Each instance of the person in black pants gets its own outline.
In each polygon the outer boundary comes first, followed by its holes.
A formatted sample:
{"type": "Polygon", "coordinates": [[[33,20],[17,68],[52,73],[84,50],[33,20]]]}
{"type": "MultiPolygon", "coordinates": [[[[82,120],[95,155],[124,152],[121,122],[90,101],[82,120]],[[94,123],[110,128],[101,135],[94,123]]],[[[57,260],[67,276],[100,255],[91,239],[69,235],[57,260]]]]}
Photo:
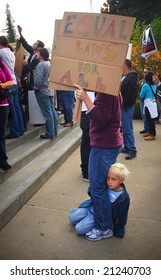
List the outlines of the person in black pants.
{"type": "Polygon", "coordinates": [[[89,156],[91,148],[90,143],[89,129],[90,125],[90,121],[88,115],[87,116],[86,111],[82,111],[84,112],[81,112],[81,120],[80,127],[82,130],[82,136],[80,148],[81,164],[80,166],[82,171],[83,180],[85,181],[89,181],[88,176],[88,166],[89,156]]]}
{"type": "MultiPolygon", "coordinates": [[[[88,166],[90,151],[91,151],[90,140],[89,132],[90,130],[90,120],[87,114],[87,109],[83,101],[82,107],[81,118],[80,127],[82,131],[82,136],[81,140],[80,149],[81,165],[80,165],[82,172],[83,180],[85,181],[89,181],[88,174],[88,166]]],[[[90,97],[92,100],[93,102],[95,96],[94,92],[87,92],[90,97]]]]}

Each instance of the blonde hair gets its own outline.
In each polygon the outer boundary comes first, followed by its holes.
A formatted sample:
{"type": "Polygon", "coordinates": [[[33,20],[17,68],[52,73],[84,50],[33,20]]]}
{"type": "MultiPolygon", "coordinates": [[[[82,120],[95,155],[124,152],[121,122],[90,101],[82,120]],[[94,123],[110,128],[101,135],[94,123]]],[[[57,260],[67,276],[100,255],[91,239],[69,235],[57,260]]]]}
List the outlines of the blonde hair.
{"type": "Polygon", "coordinates": [[[117,163],[112,164],[111,167],[110,167],[108,172],[110,172],[114,174],[120,178],[120,179],[124,179],[128,176],[130,172],[128,170],[125,166],[126,165],[117,162],[117,163]]]}

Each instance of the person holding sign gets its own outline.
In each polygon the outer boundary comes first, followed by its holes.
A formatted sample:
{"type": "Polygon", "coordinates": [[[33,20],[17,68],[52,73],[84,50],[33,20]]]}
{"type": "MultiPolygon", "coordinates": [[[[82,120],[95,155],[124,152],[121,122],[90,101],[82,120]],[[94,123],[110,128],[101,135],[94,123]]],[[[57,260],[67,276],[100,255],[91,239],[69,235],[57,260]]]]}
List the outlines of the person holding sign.
{"type": "Polygon", "coordinates": [[[95,226],[90,232],[86,233],[86,238],[88,235],[88,240],[94,241],[99,240],[103,238],[107,238],[112,236],[113,226],[112,216],[112,212],[110,200],[106,193],[107,193],[106,178],[108,171],[111,165],[116,162],[117,157],[122,149],[123,141],[122,135],[120,130],[121,122],[121,107],[122,99],[120,93],[116,96],[103,93],[96,93],[96,97],[94,103],[92,101],[85,90],[79,85],[75,85],[76,89],[76,96],[80,101],[84,101],[87,108],[87,113],[90,119],[90,141],[91,149],[89,161],[89,172],[90,188],[93,204],[94,222],[95,226]]]}

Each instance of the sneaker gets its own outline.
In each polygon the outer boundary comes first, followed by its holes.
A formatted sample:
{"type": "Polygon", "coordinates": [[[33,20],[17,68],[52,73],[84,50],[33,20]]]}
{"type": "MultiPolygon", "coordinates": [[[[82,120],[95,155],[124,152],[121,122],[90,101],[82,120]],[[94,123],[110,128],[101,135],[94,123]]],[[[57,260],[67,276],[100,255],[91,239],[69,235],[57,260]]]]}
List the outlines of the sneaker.
{"type": "Polygon", "coordinates": [[[136,152],[132,152],[130,151],[125,158],[126,160],[130,160],[136,157],[136,152]]]}
{"type": "Polygon", "coordinates": [[[113,236],[113,231],[109,229],[105,231],[103,231],[98,229],[94,229],[89,232],[85,234],[86,239],[92,241],[97,241],[102,239],[109,238],[113,236]]]}
{"type": "Polygon", "coordinates": [[[128,153],[129,151],[125,146],[121,151],[121,153],[128,153]]]}
{"type": "Polygon", "coordinates": [[[86,236],[90,236],[92,233],[96,233],[97,229],[95,228],[93,228],[93,229],[85,234],[86,236]]]}

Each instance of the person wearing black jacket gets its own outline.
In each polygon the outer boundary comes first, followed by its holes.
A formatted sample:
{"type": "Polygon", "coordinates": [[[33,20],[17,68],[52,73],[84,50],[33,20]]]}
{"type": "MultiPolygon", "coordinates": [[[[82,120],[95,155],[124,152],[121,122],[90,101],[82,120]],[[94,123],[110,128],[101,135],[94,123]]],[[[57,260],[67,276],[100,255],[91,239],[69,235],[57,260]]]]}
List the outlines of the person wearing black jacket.
{"type": "Polygon", "coordinates": [[[134,134],[133,129],[133,123],[132,121],[135,108],[135,104],[137,95],[137,81],[138,73],[132,71],[132,65],[130,60],[126,58],[123,70],[123,75],[121,82],[121,92],[123,100],[122,109],[122,130],[124,141],[124,147],[122,151],[122,153],[127,153],[127,156],[124,158],[127,160],[133,159],[137,154],[137,150],[136,150],[134,134]]]}
{"type": "Polygon", "coordinates": [[[29,45],[25,39],[22,34],[22,27],[18,25],[19,26],[17,26],[20,37],[20,41],[22,44],[26,51],[30,53],[30,55],[27,61],[26,67],[30,73],[30,85],[32,89],[34,84],[33,79],[33,71],[38,63],[39,63],[39,61],[36,56],[36,54],[39,48],[44,48],[45,45],[44,44],[42,41],[38,40],[32,45],[34,46],[29,45]]]}
{"type": "Polygon", "coordinates": [[[23,91],[24,96],[23,105],[25,105],[25,112],[26,120],[28,120],[28,90],[30,90],[34,89],[34,85],[33,72],[39,62],[36,55],[37,51],[41,48],[44,48],[45,45],[44,44],[42,41],[38,40],[32,45],[34,46],[29,45],[25,39],[22,34],[22,27],[18,25],[19,26],[17,26],[20,37],[20,41],[27,52],[31,54],[30,55],[27,61],[28,62],[23,65],[21,80],[21,84],[24,92],[23,91]]]}

